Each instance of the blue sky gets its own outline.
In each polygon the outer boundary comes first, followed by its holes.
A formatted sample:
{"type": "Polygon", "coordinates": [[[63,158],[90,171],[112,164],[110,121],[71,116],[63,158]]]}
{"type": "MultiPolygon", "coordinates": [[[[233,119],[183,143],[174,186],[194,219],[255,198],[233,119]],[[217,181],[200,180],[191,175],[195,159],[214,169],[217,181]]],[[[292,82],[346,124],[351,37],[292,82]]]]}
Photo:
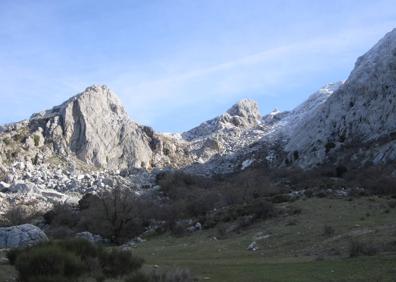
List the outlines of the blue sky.
{"type": "Polygon", "coordinates": [[[396,1],[335,0],[324,1],[204,0],[142,0],[138,1],[62,0],[0,0],[0,124],[28,118],[31,114],[51,107],[58,104],[92,84],[106,84],[118,94],[132,119],[161,131],[173,132],[186,130],[223,112],[241,98],[251,98],[257,100],[263,114],[275,108],[288,111],[303,101],[311,93],[326,83],[346,79],[357,57],[363,54],[387,32],[396,26],[396,1]]]}

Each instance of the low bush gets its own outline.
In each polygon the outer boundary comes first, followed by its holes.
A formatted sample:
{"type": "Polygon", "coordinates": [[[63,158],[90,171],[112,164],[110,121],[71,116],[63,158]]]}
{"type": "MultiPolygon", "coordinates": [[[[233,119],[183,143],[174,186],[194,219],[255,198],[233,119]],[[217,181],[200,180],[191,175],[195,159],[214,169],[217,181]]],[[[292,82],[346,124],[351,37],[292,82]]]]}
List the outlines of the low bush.
{"type": "Polygon", "coordinates": [[[323,230],[323,235],[329,237],[334,235],[335,234],[335,230],[332,226],[328,225],[324,225],[323,230]]]}
{"type": "Polygon", "coordinates": [[[388,202],[388,206],[391,208],[396,208],[396,200],[392,200],[388,202]]]}
{"type": "Polygon", "coordinates": [[[79,221],[78,210],[74,207],[66,203],[64,204],[56,204],[51,210],[44,214],[43,218],[44,216],[45,223],[50,225],[53,227],[59,227],[59,226],[72,228],[76,226],[77,225],[79,221]]]}
{"type": "Polygon", "coordinates": [[[7,254],[10,264],[14,265],[19,275],[20,282],[43,281],[76,281],[82,277],[88,278],[90,277],[99,281],[105,278],[112,278],[121,277],[135,272],[140,269],[143,263],[142,259],[132,255],[131,251],[115,249],[108,251],[101,247],[98,247],[85,240],[66,240],[62,241],[52,241],[23,249],[16,249],[10,250],[7,254]]]}
{"type": "Polygon", "coordinates": [[[38,214],[34,214],[36,213],[30,211],[26,208],[22,206],[16,206],[11,208],[4,214],[3,214],[0,220],[0,225],[5,226],[10,226],[19,225],[31,222],[38,214]]]}
{"type": "Polygon", "coordinates": [[[107,277],[116,277],[129,274],[135,272],[142,267],[144,260],[138,257],[131,255],[131,251],[113,249],[109,252],[102,252],[99,257],[99,260],[103,270],[104,275],[107,277]]]}
{"type": "Polygon", "coordinates": [[[22,281],[31,281],[33,280],[40,281],[39,278],[62,277],[66,279],[70,279],[79,277],[87,270],[81,259],[77,255],[67,251],[54,245],[45,245],[30,249],[20,253],[16,258],[15,263],[15,267],[19,274],[19,279],[22,281]]]}
{"type": "Polygon", "coordinates": [[[356,239],[352,239],[350,242],[349,249],[349,256],[351,257],[366,256],[370,256],[374,255],[379,252],[378,251],[377,247],[372,244],[372,243],[363,242],[356,239]]]}
{"type": "Polygon", "coordinates": [[[149,275],[140,271],[137,272],[130,275],[125,280],[125,282],[150,282],[152,281],[149,275]]]}

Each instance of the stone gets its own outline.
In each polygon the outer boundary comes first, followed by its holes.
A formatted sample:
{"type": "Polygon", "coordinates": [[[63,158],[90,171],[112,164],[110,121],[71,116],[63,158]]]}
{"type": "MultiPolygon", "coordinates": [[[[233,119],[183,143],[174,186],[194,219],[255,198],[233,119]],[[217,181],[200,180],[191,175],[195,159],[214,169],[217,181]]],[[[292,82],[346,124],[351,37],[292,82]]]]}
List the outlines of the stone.
{"type": "Polygon", "coordinates": [[[41,243],[42,242],[48,241],[46,234],[39,228],[33,225],[29,224],[24,224],[22,225],[14,226],[10,227],[6,227],[0,228],[0,249],[16,248],[29,246],[41,243]]]}
{"type": "Polygon", "coordinates": [[[36,190],[36,188],[34,184],[30,183],[26,183],[22,181],[18,181],[15,183],[9,188],[10,192],[17,193],[30,193],[36,190]]]}
{"type": "Polygon", "coordinates": [[[253,251],[253,252],[258,250],[258,247],[256,241],[252,241],[254,242],[251,242],[247,248],[247,250],[252,251],[253,251]]]}
{"type": "Polygon", "coordinates": [[[11,185],[5,182],[1,181],[0,182],[0,189],[6,189],[10,188],[11,185]]]}

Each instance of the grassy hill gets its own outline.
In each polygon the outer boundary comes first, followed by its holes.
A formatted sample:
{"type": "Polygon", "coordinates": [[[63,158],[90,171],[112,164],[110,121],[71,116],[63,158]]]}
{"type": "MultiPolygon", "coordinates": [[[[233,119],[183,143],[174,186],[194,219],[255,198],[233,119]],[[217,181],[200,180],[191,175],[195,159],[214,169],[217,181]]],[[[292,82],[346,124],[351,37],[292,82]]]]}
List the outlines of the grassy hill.
{"type": "Polygon", "coordinates": [[[293,205],[298,214],[274,218],[257,224],[237,233],[231,233],[224,239],[218,241],[216,229],[200,231],[180,238],[168,235],[150,238],[135,249],[135,253],[145,258],[148,264],[165,268],[177,266],[190,268],[200,281],[364,281],[396,281],[396,210],[393,206],[394,200],[375,197],[365,197],[351,200],[315,198],[278,205],[278,208],[293,205]],[[350,258],[351,241],[363,248],[373,249],[372,256],[361,256],[350,258]],[[254,252],[246,250],[251,241],[257,241],[258,250],[254,252]]]}

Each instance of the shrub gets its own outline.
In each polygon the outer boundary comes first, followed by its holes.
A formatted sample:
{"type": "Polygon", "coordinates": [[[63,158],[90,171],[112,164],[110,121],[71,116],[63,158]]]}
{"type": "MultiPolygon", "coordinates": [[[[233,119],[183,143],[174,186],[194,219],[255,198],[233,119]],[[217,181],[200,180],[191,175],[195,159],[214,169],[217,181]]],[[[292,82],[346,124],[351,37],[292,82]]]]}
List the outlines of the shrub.
{"type": "Polygon", "coordinates": [[[336,177],[343,177],[348,170],[345,166],[341,165],[340,165],[336,167],[336,177]]]}
{"type": "Polygon", "coordinates": [[[144,260],[138,257],[132,255],[130,251],[121,250],[113,249],[109,252],[102,252],[100,255],[99,260],[103,270],[104,275],[108,277],[115,277],[129,274],[136,271],[142,267],[144,260]]]}
{"type": "Polygon", "coordinates": [[[33,136],[34,144],[36,147],[39,146],[40,142],[40,136],[39,135],[35,135],[33,136]]]}
{"type": "Polygon", "coordinates": [[[396,200],[392,200],[388,202],[388,206],[391,208],[396,208],[396,200]]]}
{"type": "Polygon", "coordinates": [[[98,257],[104,250],[100,247],[97,246],[86,240],[82,239],[70,239],[72,240],[68,240],[58,241],[56,244],[61,248],[68,251],[69,252],[71,252],[79,257],[84,261],[91,257],[98,257]]]}
{"type": "Polygon", "coordinates": [[[148,275],[140,271],[137,272],[132,274],[128,276],[125,280],[125,282],[148,282],[152,281],[148,275]]]}
{"type": "Polygon", "coordinates": [[[1,221],[1,225],[11,226],[25,224],[23,223],[28,223],[34,218],[35,214],[30,212],[25,208],[22,206],[16,206],[11,208],[2,216],[1,221]]]}
{"type": "Polygon", "coordinates": [[[45,230],[46,234],[49,238],[56,239],[65,239],[74,237],[75,233],[76,233],[72,228],[65,226],[51,226],[51,225],[45,230]]]}
{"type": "Polygon", "coordinates": [[[100,247],[98,247],[85,240],[78,239],[74,240],[52,241],[23,249],[16,249],[10,250],[7,254],[10,264],[14,265],[19,274],[20,281],[24,282],[39,281],[76,281],[83,276],[87,278],[90,277],[94,278],[98,281],[103,281],[105,277],[113,278],[118,277],[135,272],[142,266],[143,260],[135,256],[129,251],[114,250],[108,251],[100,247]]]}
{"type": "Polygon", "coordinates": [[[83,204],[85,209],[81,210],[81,218],[79,224],[81,228],[110,239],[116,243],[122,243],[133,237],[140,235],[145,229],[143,225],[143,216],[142,216],[144,209],[141,208],[142,203],[140,199],[138,199],[134,193],[126,189],[116,188],[114,190],[101,193],[96,196],[92,196],[85,200],[89,202],[83,204]]]}
{"type": "Polygon", "coordinates": [[[275,215],[275,209],[272,203],[263,199],[258,199],[254,201],[253,202],[248,210],[248,214],[251,214],[255,216],[255,218],[266,219],[271,217],[275,215]]]}
{"type": "Polygon", "coordinates": [[[19,274],[20,281],[32,281],[34,279],[38,280],[39,277],[54,277],[75,278],[81,276],[86,270],[84,265],[78,256],[70,252],[64,250],[53,245],[42,245],[44,246],[39,246],[20,253],[17,257],[15,263],[15,267],[19,274]]]}
{"type": "Polygon", "coordinates": [[[328,225],[324,225],[323,230],[323,235],[329,237],[334,235],[335,234],[335,230],[332,226],[328,225]]]}
{"type": "Polygon", "coordinates": [[[8,259],[10,264],[13,265],[15,264],[16,259],[21,252],[23,251],[23,249],[15,248],[14,249],[10,249],[6,254],[7,259],[8,259]]]}
{"type": "Polygon", "coordinates": [[[220,224],[216,226],[216,236],[218,239],[222,239],[226,238],[227,234],[227,228],[226,224],[220,224]]]}
{"type": "Polygon", "coordinates": [[[350,241],[349,250],[349,256],[351,257],[366,256],[370,256],[375,255],[378,251],[378,250],[375,246],[370,243],[366,243],[361,241],[355,240],[357,239],[353,239],[350,241]]]}
{"type": "Polygon", "coordinates": [[[271,199],[272,202],[275,203],[282,203],[286,202],[291,201],[291,197],[289,195],[285,194],[277,194],[279,195],[274,195],[271,199]]]}
{"type": "Polygon", "coordinates": [[[11,144],[11,139],[8,137],[7,137],[3,139],[4,144],[7,146],[11,144]]]}
{"type": "Polygon", "coordinates": [[[326,153],[327,153],[332,149],[336,147],[335,143],[331,142],[327,142],[329,143],[326,143],[325,148],[326,153]]]}
{"type": "Polygon", "coordinates": [[[56,204],[51,210],[44,214],[44,219],[47,224],[49,224],[54,227],[55,226],[59,226],[72,228],[76,226],[78,224],[79,218],[78,211],[72,206],[66,203],[62,204],[56,204]]]}
{"type": "Polygon", "coordinates": [[[156,271],[154,271],[149,275],[150,279],[149,281],[158,282],[190,282],[194,281],[194,280],[190,271],[191,270],[181,268],[178,268],[164,272],[156,271]]]}

